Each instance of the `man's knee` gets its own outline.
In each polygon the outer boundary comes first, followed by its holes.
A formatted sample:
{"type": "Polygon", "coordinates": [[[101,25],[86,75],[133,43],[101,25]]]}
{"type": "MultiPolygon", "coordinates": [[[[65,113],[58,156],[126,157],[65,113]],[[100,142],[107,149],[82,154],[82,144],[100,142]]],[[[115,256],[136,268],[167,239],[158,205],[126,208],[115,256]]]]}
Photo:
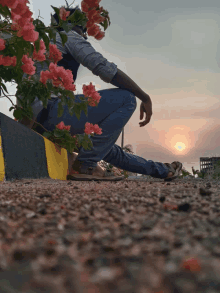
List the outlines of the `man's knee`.
{"type": "Polygon", "coordinates": [[[130,97],[131,103],[133,107],[133,112],[136,110],[137,104],[136,96],[134,94],[130,93],[130,97]]]}

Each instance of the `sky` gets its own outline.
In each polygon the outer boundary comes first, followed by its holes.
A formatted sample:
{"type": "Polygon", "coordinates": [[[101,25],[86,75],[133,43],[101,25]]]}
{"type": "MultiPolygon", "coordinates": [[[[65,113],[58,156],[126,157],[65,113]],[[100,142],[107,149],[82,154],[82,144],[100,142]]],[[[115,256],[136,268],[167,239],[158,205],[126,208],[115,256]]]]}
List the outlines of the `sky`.
{"type": "MultiPolygon", "coordinates": [[[[115,63],[119,69],[126,73],[143,91],[150,95],[152,101],[153,113],[150,123],[143,127],[139,127],[140,107],[141,102],[137,97],[137,108],[124,129],[124,145],[131,144],[136,155],[157,162],[170,163],[174,161],[181,161],[185,169],[192,173],[191,167],[200,170],[200,157],[220,156],[220,94],[218,87],[220,76],[220,0],[187,0],[181,1],[171,0],[137,1],[125,0],[101,0],[100,5],[109,12],[111,24],[105,32],[105,36],[100,42],[91,37],[87,37],[91,45],[109,61],[115,63]]],[[[42,21],[49,27],[50,21],[50,14],[54,12],[50,5],[57,7],[66,4],[64,0],[54,0],[50,3],[42,0],[30,0],[29,8],[33,13],[33,18],[43,17],[42,21]]],[[[104,82],[85,67],[81,65],[78,72],[75,94],[82,94],[82,84],[88,85],[91,81],[97,90],[115,88],[113,85],[104,82]]],[[[13,111],[9,112],[11,104],[7,98],[0,98],[0,111],[13,119],[13,111]]],[[[10,95],[14,95],[16,91],[16,85],[6,83],[10,95]]],[[[121,134],[116,143],[121,146],[121,134]]],[[[73,5],[80,5],[81,1],[76,0],[73,5]]],[[[12,96],[12,101],[16,103],[16,98],[12,96]]]]}

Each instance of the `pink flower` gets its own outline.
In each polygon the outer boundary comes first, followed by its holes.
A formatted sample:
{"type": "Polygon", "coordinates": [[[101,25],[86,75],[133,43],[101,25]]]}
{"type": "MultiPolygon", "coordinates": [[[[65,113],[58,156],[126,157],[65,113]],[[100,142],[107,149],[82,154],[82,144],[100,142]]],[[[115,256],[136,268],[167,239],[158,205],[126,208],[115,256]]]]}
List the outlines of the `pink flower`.
{"type": "Polygon", "coordinates": [[[16,66],[17,61],[17,57],[16,56],[12,56],[14,57],[0,55],[0,65],[7,66],[16,66]]]}
{"type": "Polygon", "coordinates": [[[102,134],[102,130],[103,129],[99,128],[98,124],[95,124],[93,127],[94,133],[101,135],[102,134]]]}
{"type": "Polygon", "coordinates": [[[42,61],[46,60],[46,58],[44,54],[46,51],[46,47],[43,40],[40,40],[40,48],[38,52],[36,51],[36,47],[34,47],[34,50],[32,58],[34,60],[42,61]]]}
{"type": "Polygon", "coordinates": [[[200,271],[201,269],[200,263],[199,263],[197,259],[193,258],[192,258],[190,259],[189,259],[183,262],[182,267],[183,268],[187,270],[194,271],[200,271]]]}
{"type": "Polygon", "coordinates": [[[57,125],[56,126],[57,128],[61,130],[64,129],[65,125],[63,121],[62,121],[57,125]]]}
{"type": "Polygon", "coordinates": [[[99,40],[103,39],[104,35],[105,37],[105,32],[99,31],[99,32],[95,37],[95,39],[99,40]]]}
{"type": "Polygon", "coordinates": [[[64,7],[63,7],[60,9],[59,16],[62,20],[66,21],[66,17],[68,17],[70,13],[70,12],[71,11],[67,12],[64,7]]]}
{"type": "Polygon", "coordinates": [[[13,8],[14,8],[18,5],[19,1],[17,0],[0,0],[0,3],[3,7],[7,5],[8,7],[12,9],[13,8]]]}
{"type": "Polygon", "coordinates": [[[24,72],[25,73],[30,75],[34,75],[36,71],[36,67],[33,66],[34,62],[30,57],[29,59],[27,55],[23,55],[22,59],[21,59],[24,64],[24,65],[21,66],[21,68],[24,72]]]}
{"type": "Polygon", "coordinates": [[[17,63],[17,58],[18,57],[14,56],[12,57],[11,58],[11,62],[12,60],[11,66],[15,67],[17,63]]]}
{"type": "Polygon", "coordinates": [[[62,54],[58,49],[56,45],[57,44],[49,44],[49,59],[50,59],[54,62],[52,63],[57,63],[59,61],[63,59],[62,54]]]}
{"type": "Polygon", "coordinates": [[[26,4],[30,1],[24,0],[20,0],[16,2],[18,3],[17,4],[15,7],[15,5],[12,7],[11,8],[14,13],[20,15],[24,15],[22,14],[26,13],[27,10],[29,10],[28,6],[26,4]]]}
{"type": "Polygon", "coordinates": [[[90,123],[87,122],[85,125],[85,129],[84,132],[89,135],[90,134],[94,133],[98,134],[102,134],[102,130],[96,123],[94,126],[90,123]]]}
{"type": "Polygon", "coordinates": [[[69,124],[69,126],[65,126],[64,122],[62,121],[57,125],[56,126],[57,128],[61,130],[63,130],[64,129],[69,131],[71,127],[69,124]]]}
{"type": "MultiPolygon", "coordinates": [[[[34,42],[39,38],[39,33],[33,30],[32,25],[31,27],[31,23],[30,25],[25,25],[21,31],[20,34],[23,38],[25,41],[34,42]]],[[[17,36],[19,36],[18,33],[17,36]]]]}
{"type": "Polygon", "coordinates": [[[86,26],[87,28],[87,32],[89,36],[94,36],[95,37],[98,33],[99,35],[100,30],[98,25],[96,24],[94,24],[90,27],[88,27],[88,21],[86,26]]]}
{"type": "Polygon", "coordinates": [[[97,23],[100,24],[98,23],[104,22],[105,18],[99,14],[99,10],[98,12],[94,7],[92,10],[88,11],[86,15],[87,17],[91,22],[92,19],[93,23],[97,23]]]}
{"type": "Polygon", "coordinates": [[[89,98],[88,101],[89,101],[89,105],[92,106],[96,106],[96,103],[99,103],[101,97],[97,91],[95,89],[95,85],[94,87],[90,81],[90,84],[88,86],[84,85],[83,86],[83,92],[84,96],[89,98]]]}
{"type": "Polygon", "coordinates": [[[10,66],[12,63],[11,57],[9,56],[3,56],[2,61],[2,65],[6,66],[10,66]]]}
{"type": "Polygon", "coordinates": [[[40,80],[38,80],[44,84],[46,84],[47,80],[52,78],[52,76],[51,71],[50,73],[47,69],[46,71],[41,71],[40,76],[40,80]]]}
{"type": "Polygon", "coordinates": [[[0,39],[0,51],[5,49],[5,45],[6,41],[4,39],[0,39]]]}

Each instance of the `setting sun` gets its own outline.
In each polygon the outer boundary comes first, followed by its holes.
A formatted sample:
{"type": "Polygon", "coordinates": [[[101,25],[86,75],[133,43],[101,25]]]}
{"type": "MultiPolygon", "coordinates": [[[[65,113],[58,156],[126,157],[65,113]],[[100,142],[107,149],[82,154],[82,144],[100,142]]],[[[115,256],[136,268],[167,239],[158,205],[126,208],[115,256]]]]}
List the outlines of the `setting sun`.
{"type": "Polygon", "coordinates": [[[185,144],[181,142],[177,142],[175,146],[174,146],[177,150],[181,152],[182,151],[186,148],[185,144]]]}

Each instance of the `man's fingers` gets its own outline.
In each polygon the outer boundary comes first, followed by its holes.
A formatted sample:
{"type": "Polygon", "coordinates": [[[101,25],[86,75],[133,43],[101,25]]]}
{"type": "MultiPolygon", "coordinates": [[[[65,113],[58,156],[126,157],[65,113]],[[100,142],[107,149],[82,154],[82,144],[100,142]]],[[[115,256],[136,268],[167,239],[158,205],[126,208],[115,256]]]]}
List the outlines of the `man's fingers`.
{"type": "Polygon", "coordinates": [[[142,107],[140,110],[140,120],[144,119],[143,118],[143,112],[144,114],[142,107]]]}
{"type": "Polygon", "coordinates": [[[149,123],[151,119],[151,115],[146,115],[146,117],[144,121],[139,123],[140,125],[140,127],[142,127],[149,123]]]}

